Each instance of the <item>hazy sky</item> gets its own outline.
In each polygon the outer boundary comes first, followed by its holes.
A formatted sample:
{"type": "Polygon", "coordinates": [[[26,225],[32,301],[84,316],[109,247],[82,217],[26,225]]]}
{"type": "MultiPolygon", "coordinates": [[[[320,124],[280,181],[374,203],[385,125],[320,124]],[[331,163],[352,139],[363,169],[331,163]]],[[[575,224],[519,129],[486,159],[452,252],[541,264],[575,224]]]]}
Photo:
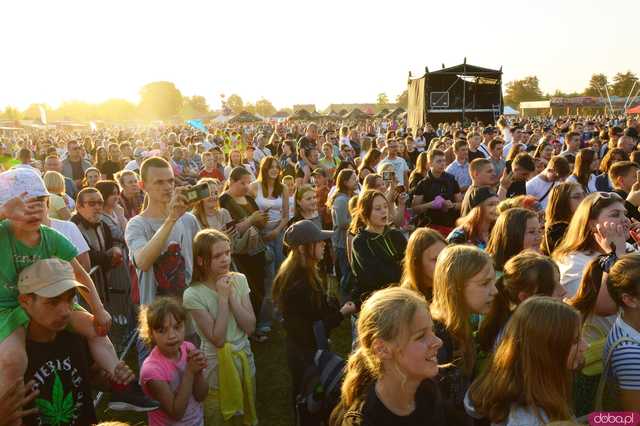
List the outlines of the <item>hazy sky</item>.
{"type": "Polygon", "coordinates": [[[375,102],[377,93],[386,92],[392,100],[405,89],[408,70],[423,72],[425,65],[432,69],[459,64],[466,55],[469,63],[492,68],[503,67],[505,81],[537,74],[543,91],[583,90],[593,72],[604,72],[611,78],[616,72],[630,70],[640,74],[640,60],[637,23],[628,18],[640,10],[639,0],[431,1],[368,1],[350,0],[244,1],[240,0],[180,1],[105,0],[59,1],[8,0],[3,2],[0,29],[0,107],[13,104],[23,108],[34,102],[46,102],[56,107],[62,100],[77,99],[95,102],[119,96],[137,102],[139,88],[150,81],[167,80],[174,82],[184,95],[204,95],[213,109],[219,107],[219,95],[237,93],[250,102],[265,96],[278,108],[298,103],[314,103],[319,107],[342,102],[375,102]]]}

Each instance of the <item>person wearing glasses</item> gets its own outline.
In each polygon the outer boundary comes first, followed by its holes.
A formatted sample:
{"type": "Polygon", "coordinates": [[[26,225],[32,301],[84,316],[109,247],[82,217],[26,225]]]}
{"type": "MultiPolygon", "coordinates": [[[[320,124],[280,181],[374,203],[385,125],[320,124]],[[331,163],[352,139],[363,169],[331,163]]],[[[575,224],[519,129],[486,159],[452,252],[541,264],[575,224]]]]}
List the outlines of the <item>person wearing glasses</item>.
{"type": "Polygon", "coordinates": [[[67,143],[67,157],[62,164],[62,174],[68,178],[72,179],[76,187],[78,188],[82,187],[82,183],[86,170],[92,167],[92,164],[87,160],[83,158],[82,149],[78,141],[72,140],[67,143]]]}
{"type": "Polygon", "coordinates": [[[89,255],[92,267],[96,266],[100,266],[100,270],[96,277],[96,286],[101,297],[101,300],[105,300],[105,291],[107,283],[106,278],[108,272],[113,268],[122,264],[123,260],[123,253],[122,249],[116,246],[113,239],[112,233],[109,227],[103,220],[102,216],[103,212],[104,200],[100,191],[95,188],[89,187],[83,189],[78,193],[76,201],[76,213],[72,216],[70,220],[77,225],[90,248],[89,255]]]}

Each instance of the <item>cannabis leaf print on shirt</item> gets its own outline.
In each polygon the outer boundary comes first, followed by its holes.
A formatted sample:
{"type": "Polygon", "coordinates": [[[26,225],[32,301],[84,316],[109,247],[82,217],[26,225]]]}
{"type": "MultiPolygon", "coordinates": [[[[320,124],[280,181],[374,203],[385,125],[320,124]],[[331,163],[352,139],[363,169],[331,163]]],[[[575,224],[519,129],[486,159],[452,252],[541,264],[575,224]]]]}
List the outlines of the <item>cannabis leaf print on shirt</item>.
{"type": "Polygon", "coordinates": [[[54,426],[59,426],[67,424],[74,418],[75,410],[75,405],[71,391],[65,397],[63,386],[60,378],[57,372],[55,372],[55,378],[52,391],[52,400],[48,401],[40,398],[36,399],[35,403],[40,412],[44,424],[54,426]]]}

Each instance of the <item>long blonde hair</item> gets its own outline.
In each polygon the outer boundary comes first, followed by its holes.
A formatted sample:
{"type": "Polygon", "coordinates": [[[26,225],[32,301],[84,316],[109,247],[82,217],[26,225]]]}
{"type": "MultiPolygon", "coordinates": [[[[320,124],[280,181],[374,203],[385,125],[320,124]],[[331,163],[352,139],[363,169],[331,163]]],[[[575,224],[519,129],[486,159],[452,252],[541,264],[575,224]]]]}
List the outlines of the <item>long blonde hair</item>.
{"type": "Polygon", "coordinates": [[[430,228],[423,227],[415,230],[411,235],[408,241],[403,264],[403,271],[401,281],[402,287],[408,288],[423,294],[428,301],[431,301],[433,296],[433,283],[427,283],[426,278],[422,269],[422,261],[423,253],[432,246],[439,242],[446,246],[447,242],[440,233],[430,228]]]}
{"type": "Polygon", "coordinates": [[[604,209],[616,203],[623,203],[623,201],[616,193],[592,193],[585,197],[580,203],[572,217],[564,237],[553,252],[551,257],[555,260],[559,260],[573,252],[586,251],[593,251],[597,250],[597,243],[593,235],[589,222],[596,219],[604,209]]]}
{"type": "Polygon", "coordinates": [[[503,338],[491,360],[487,369],[474,381],[469,390],[469,396],[476,410],[494,424],[501,423],[507,419],[513,403],[526,405],[534,408],[541,421],[543,412],[550,421],[568,420],[572,419],[571,402],[572,373],[566,364],[573,345],[580,338],[581,322],[579,311],[555,298],[534,296],[520,304],[506,326],[503,338]]]}
{"type": "Polygon", "coordinates": [[[302,217],[302,210],[300,206],[300,202],[307,192],[315,192],[315,188],[308,184],[303,184],[298,187],[295,191],[294,197],[295,207],[294,211],[296,216],[302,217]]]}
{"type": "Polygon", "coordinates": [[[428,309],[426,300],[419,293],[400,287],[391,287],[374,292],[362,305],[357,323],[358,337],[358,348],[350,355],[347,363],[346,374],[341,390],[341,401],[332,414],[330,425],[341,425],[343,412],[364,399],[368,386],[376,381],[383,374],[382,361],[373,354],[373,343],[377,338],[387,342],[392,342],[408,338],[406,328],[413,322],[415,316],[419,309],[428,309]]]}
{"type": "Polygon", "coordinates": [[[492,259],[487,253],[473,246],[461,245],[447,246],[439,255],[434,273],[433,294],[433,300],[431,304],[431,313],[433,320],[441,322],[453,338],[456,344],[462,351],[462,356],[460,360],[453,360],[453,365],[459,361],[463,370],[467,375],[471,375],[475,361],[475,349],[472,335],[473,331],[470,321],[471,312],[466,301],[464,291],[468,281],[483,270],[487,265],[492,264],[492,259]]]}
{"type": "Polygon", "coordinates": [[[48,191],[58,195],[65,195],[65,183],[64,176],[60,173],[56,171],[47,171],[43,177],[43,181],[48,191]]]}

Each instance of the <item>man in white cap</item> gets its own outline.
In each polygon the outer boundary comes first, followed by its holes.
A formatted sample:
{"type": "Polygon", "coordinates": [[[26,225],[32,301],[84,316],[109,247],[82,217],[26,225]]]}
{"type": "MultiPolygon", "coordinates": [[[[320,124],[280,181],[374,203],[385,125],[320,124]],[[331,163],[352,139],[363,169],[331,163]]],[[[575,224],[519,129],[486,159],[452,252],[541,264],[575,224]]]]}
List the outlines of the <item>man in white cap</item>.
{"type": "Polygon", "coordinates": [[[87,339],[94,358],[103,369],[112,373],[119,361],[113,345],[106,335],[111,325],[111,317],[102,304],[92,280],[76,258],[78,254],[76,247],[65,237],[56,231],[42,224],[44,217],[44,204],[49,194],[40,176],[29,169],[13,169],[0,174],[0,260],[0,342],[0,388],[7,386],[23,376],[27,366],[25,351],[25,330],[30,318],[18,302],[18,276],[21,271],[40,259],[58,258],[69,262],[74,272],[76,280],[84,285],[81,293],[91,309],[92,315],[84,312],[73,315],[71,320],[75,330],[87,339]]]}
{"type": "MultiPolygon", "coordinates": [[[[36,404],[39,412],[26,417],[24,421],[26,425],[54,424],[52,419],[57,418],[59,424],[93,424],[97,422],[92,398],[91,369],[92,360],[86,338],[70,330],[71,318],[76,311],[75,299],[79,291],[88,291],[86,287],[76,280],[73,268],[69,262],[55,258],[37,261],[24,269],[19,275],[18,286],[20,304],[30,319],[27,327],[26,342],[28,365],[25,376],[25,382],[33,381],[34,387],[39,392],[36,404]]],[[[112,373],[107,374],[108,378],[119,383],[131,383],[135,377],[132,370],[121,360],[112,373]]]]}

